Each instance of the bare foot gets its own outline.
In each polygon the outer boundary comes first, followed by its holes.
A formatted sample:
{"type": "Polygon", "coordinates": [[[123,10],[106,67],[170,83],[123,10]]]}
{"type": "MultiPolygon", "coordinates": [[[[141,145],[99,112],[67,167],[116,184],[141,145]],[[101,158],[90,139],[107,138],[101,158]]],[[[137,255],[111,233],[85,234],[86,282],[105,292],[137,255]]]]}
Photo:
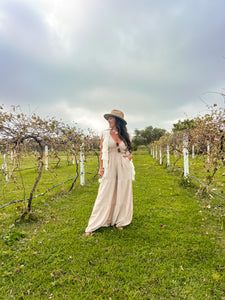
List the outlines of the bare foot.
{"type": "Polygon", "coordinates": [[[116,228],[119,228],[117,229],[123,230],[123,226],[120,226],[116,228]]]}
{"type": "Polygon", "coordinates": [[[84,235],[87,236],[93,234],[90,232],[85,232],[84,235]]]}

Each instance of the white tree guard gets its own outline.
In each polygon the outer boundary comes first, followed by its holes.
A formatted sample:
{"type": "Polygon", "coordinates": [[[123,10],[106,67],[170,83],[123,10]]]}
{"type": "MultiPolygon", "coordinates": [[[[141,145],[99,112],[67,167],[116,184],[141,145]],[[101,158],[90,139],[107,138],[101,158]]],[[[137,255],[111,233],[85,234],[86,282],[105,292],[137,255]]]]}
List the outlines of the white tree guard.
{"type": "Polygon", "coordinates": [[[160,166],[162,163],[162,156],[161,145],[160,148],[159,152],[160,158],[160,166]]]}
{"type": "Polygon", "coordinates": [[[184,165],[184,177],[186,178],[189,174],[189,155],[188,150],[187,148],[183,148],[184,165]]]}
{"type": "Polygon", "coordinates": [[[184,177],[186,178],[189,174],[189,155],[187,147],[188,147],[188,135],[184,134],[183,137],[183,150],[184,166],[184,177]]]}
{"type": "Polygon", "coordinates": [[[207,158],[209,164],[210,158],[210,144],[208,141],[207,146],[207,158]]]}
{"type": "Polygon", "coordinates": [[[195,156],[195,148],[193,144],[192,146],[192,157],[194,160],[195,156]]]}
{"type": "Polygon", "coordinates": [[[167,146],[167,166],[171,165],[170,164],[170,148],[168,144],[167,146]]]}
{"type": "Polygon", "coordinates": [[[82,187],[85,183],[85,177],[84,162],[84,157],[83,148],[81,145],[80,152],[80,184],[82,187]]]}
{"type": "Polygon", "coordinates": [[[47,172],[48,168],[48,147],[49,146],[45,145],[45,169],[47,172]]]}

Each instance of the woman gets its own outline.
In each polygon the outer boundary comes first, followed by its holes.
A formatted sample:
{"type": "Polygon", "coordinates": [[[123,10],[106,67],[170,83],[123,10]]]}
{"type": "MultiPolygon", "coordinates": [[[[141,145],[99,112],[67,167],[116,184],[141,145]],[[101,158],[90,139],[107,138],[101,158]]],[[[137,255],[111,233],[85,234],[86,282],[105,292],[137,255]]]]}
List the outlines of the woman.
{"type": "Polygon", "coordinates": [[[131,223],[133,212],[133,204],[132,181],[134,178],[134,167],[132,161],[132,149],[130,139],[127,130],[123,112],[116,110],[112,110],[110,114],[105,114],[104,116],[107,121],[108,119],[109,129],[106,129],[103,133],[100,144],[100,159],[99,180],[100,184],[97,197],[93,209],[88,225],[85,231],[85,235],[91,235],[93,231],[94,231],[101,227],[115,226],[120,229],[131,223]]]}

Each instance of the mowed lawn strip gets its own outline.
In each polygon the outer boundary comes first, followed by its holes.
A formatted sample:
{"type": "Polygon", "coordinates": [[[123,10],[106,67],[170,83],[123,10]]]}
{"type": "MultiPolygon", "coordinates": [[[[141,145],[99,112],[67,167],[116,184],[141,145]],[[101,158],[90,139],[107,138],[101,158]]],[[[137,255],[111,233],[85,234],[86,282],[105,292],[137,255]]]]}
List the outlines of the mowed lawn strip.
{"type": "Polygon", "coordinates": [[[49,197],[40,202],[34,202],[33,222],[17,222],[9,227],[15,219],[13,215],[0,226],[3,230],[1,244],[1,280],[0,291],[1,299],[126,299],[225,299],[225,279],[224,234],[215,205],[218,200],[200,199],[195,197],[195,190],[191,188],[185,188],[179,185],[179,178],[166,170],[156,162],[148,155],[135,155],[133,160],[136,168],[136,180],[133,184],[134,196],[134,214],[132,223],[122,231],[111,227],[98,229],[93,236],[82,236],[90,215],[96,198],[98,186],[97,180],[88,183],[82,188],[77,185],[71,194],[64,196],[62,191],[57,195],[49,197]],[[13,234],[21,235],[17,240],[13,238],[13,234]]]}

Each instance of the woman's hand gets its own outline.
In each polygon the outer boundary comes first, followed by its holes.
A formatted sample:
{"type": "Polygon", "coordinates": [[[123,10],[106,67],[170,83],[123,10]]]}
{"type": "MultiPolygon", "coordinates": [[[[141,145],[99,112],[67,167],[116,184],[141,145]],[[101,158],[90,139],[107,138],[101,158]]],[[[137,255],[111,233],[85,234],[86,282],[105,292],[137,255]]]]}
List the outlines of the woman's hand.
{"type": "Polygon", "coordinates": [[[98,173],[100,179],[101,177],[102,179],[103,173],[104,175],[104,170],[102,169],[100,169],[98,173]]]}
{"type": "Polygon", "coordinates": [[[129,159],[130,161],[132,158],[132,154],[128,154],[130,155],[123,155],[123,157],[125,157],[129,159]]]}

